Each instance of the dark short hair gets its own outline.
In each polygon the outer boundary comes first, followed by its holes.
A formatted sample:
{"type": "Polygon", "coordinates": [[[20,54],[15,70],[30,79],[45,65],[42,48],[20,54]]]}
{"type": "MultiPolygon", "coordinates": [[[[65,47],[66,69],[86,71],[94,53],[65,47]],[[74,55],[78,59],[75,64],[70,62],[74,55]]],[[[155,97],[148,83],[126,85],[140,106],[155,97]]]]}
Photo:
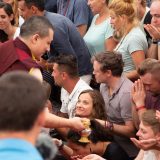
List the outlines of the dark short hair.
{"type": "Polygon", "coordinates": [[[93,108],[92,112],[90,116],[91,119],[101,119],[106,120],[107,118],[106,114],[105,114],[106,112],[104,107],[105,105],[104,99],[103,98],[99,91],[95,90],[91,90],[87,89],[89,90],[85,90],[80,93],[79,98],[80,96],[81,95],[85,93],[87,93],[91,96],[93,103],[93,108]]]}
{"type": "Polygon", "coordinates": [[[106,72],[107,70],[111,70],[113,76],[121,76],[122,72],[123,72],[123,68],[124,64],[122,59],[122,55],[115,52],[108,51],[106,52],[100,53],[95,55],[92,59],[92,63],[94,61],[96,61],[101,64],[101,70],[102,72],[106,72]]]}
{"type": "Polygon", "coordinates": [[[159,61],[155,59],[154,59],[149,58],[145,60],[139,65],[141,66],[139,66],[137,71],[140,76],[143,76],[147,73],[149,73],[159,76],[160,72],[159,74],[160,70],[160,61],[159,61]]]}
{"type": "Polygon", "coordinates": [[[38,35],[42,38],[45,37],[49,35],[49,29],[54,30],[52,25],[49,21],[49,20],[42,16],[32,16],[23,23],[20,29],[20,36],[24,38],[27,37],[31,36],[35,34],[40,34],[38,35]]]}
{"type": "Polygon", "coordinates": [[[0,98],[1,96],[0,103],[0,130],[3,131],[29,131],[33,126],[38,116],[43,110],[47,99],[46,92],[41,83],[34,77],[25,72],[19,71],[14,71],[5,74],[0,77],[0,98]]]}
{"type": "Polygon", "coordinates": [[[76,56],[69,54],[61,54],[58,56],[56,56],[51,59],[50,58],[50,62],[58,64],[58,69],[61,71],[63,71],[67,73],[70,77],[75,78],[73,77],[78,77],[78,65],[76,56]]]}
{"type": "Polygon", "coordinates": [[[24,0],[27,7],[27,8],[31,8],[33,6],[37,7],[39,9],[37,10],[44,11],[45,7],[45,0],[24,0]]]}
{"type": "MultiPolygon", "coordinates": [[[[88,138],[91,142],[97,144],[95,143],[107,141],[111,141],[112,139],[111,133],[98,122],[95,120],[90,120],[91,124],[90,129],[91,127],[92,132],[91,130],[91,133],[88,138]]],[[[81,138],[81,136],[80,132],[72,131],[74,130],[69,130],[68,134],[67,135],[67,139],[74,143],[78,145],[85,146],[87,145],[87,143],[79,142],[80,138],[81,138]]]]}

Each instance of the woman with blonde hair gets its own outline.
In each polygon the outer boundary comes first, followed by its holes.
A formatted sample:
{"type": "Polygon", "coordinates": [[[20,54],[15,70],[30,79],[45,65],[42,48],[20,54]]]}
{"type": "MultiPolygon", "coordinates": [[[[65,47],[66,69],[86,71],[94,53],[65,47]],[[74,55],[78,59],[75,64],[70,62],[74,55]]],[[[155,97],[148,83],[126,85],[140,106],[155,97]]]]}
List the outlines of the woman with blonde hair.
{"type": "Polygon", "coordinates": [[[111,23],[116,32],[119,32],[122,38],[121,39],[118,44],[114,50],[122,54],[123,59],[124,63],[124,72],[128,78],[132,80],[133,81],[137,79],[138,75],[136,70],[139,65],[145,58],[145,54],[147,51],[148,47],[146,38],[143,32],[140,28],[136,16],[135,6],[134,5],[133,0],[112,0],[110,4],[109,5],[110,14],[111,18],[111,23]]]}

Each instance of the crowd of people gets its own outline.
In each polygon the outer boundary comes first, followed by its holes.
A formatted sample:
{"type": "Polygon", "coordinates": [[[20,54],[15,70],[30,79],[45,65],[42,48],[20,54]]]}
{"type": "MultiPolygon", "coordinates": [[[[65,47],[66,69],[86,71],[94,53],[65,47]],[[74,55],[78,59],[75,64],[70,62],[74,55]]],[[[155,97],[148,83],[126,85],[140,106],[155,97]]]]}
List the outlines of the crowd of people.
{"type": "Polygon", "coordinates": [[[0,0],[0,118],[0,159],[13,160],[27,159],[32,160],[108,160],[160,160],[160,49],[160,0],[44,0],[0,0]]]}

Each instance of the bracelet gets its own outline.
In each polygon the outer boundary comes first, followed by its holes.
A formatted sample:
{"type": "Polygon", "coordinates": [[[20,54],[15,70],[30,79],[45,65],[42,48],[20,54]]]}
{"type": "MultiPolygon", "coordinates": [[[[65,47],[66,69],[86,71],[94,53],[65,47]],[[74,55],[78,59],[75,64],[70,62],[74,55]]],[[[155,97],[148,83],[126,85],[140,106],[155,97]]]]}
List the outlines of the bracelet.
{"type": "Polygon", "coordinates": [[[152,39],[152,43],[154,44],[158,44],[159,41],[160,43],[160,39],[152,39]]]}
{"type": "Polygon", "coordinates": [[[105,128],[110,129],[108,130],[113,131],[113,129],[114,127],[112,122],[106,121],[105,122],[105,128]]]}
{"type": "Polygon", "coordinates": [[[108,122],[108,127],[110,131],[114,131],[113,130],[114,127],[112,122],[108,122]]]}
{"type": "Polygon", "coordinates": [[[136,107],[136,111],[138,111],[146,108],[144,107],[146,106],[138,106],[140,107],[136,107]]]}

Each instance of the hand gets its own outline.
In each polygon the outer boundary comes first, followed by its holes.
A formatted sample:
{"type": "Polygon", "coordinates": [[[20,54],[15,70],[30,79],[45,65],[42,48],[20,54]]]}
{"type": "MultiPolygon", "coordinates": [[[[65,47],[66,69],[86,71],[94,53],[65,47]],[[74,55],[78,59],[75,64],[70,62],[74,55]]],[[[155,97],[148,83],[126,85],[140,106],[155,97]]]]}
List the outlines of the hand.
{"type": "Polygon", "coordinates": [[[40,60],[36,60],[36,63],[40,65],[41,67],[45,68],[46,66],[47,61],[42,58],[38,59],[40,60]]]}
{"type": "Polygon", "coordinates": [[[146,140],[138,140],[135,138],[130,138],[133,143],[139,148],[145,150],[154,149],[154,146],[155,148],[158,143],[157,139],[154,138],[146,140]]]}
{"type": "Polygon", "coordinates": [[[135,104],[137,107],[140,106],[145,106],[145,101],[146,95],[143,83],[142,82],[139,78],[137,81],[135,81],[134,85],[133,85],[131,93],[132,99],[135,104]]]}
{"type": "Polygon", "coordinates": [[[85,158],[79,159],[77,160],[106,160],[98,155],[94,154],[90,154],[90,155],[83,157],[85,158]]]}
{"type": "Polygon", "coordinates": [[[71,156],[70,159],[73,160],[78,160],[82,159],[85,155],[77,155],[75,156],[71,156]]]}
{"type": "Polygon", "coordinates": [[[156,39],[160,39],[160,28],[158,28],[154,26],[151,24],[146,24],[148,25],[144,25],[144,27],[148,32],[152,38],[153,39],[158,40],[156,39]]]}
{"type": "Polygon", "coordinates": [[[56,138],[52,138],[52,139],[54,143],[54,145],[55,143],[58,148],[61,144],[62,142],[63,141],[56,138]]]}
{"type": "Polygon", "coordinates": [[[76,117],[69,119],[70,122],[70,126],[69,127],[77,131],[80,131],[85,129],[85,127],[82,122],[83,120],[84,119],[77,117],[76,117]]]}
{"type": "Polygon", "coordinates": [[[160,111],[157,110],[156,113],[156,119],[158,119],[160,123],[160,111]]]}

